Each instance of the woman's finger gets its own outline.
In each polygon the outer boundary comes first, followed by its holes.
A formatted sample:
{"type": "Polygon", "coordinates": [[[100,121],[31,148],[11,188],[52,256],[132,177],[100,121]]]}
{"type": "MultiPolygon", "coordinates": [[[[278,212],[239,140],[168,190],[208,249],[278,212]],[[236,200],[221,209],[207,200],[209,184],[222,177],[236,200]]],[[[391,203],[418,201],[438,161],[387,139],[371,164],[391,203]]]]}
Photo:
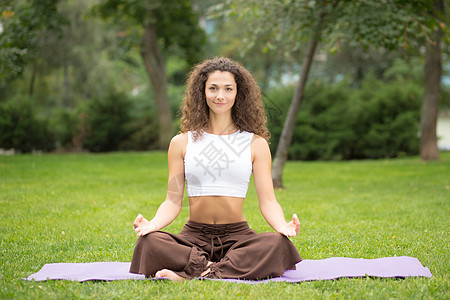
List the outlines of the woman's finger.
{"type": "Polygon", "coordinates": [[[297,214],[293,214],[293,215],[292,219],[294,224],[296,225],[300,225],[300,222],[298,217],[297,214]]]}
{"type": "Polygon", "coordinates": [[[143,216],[140,214],[138,214],[138,215],[135,219],[133,223],[133,224],[135,228],[138,227],[138,223],[143,219],[143,216]]]}

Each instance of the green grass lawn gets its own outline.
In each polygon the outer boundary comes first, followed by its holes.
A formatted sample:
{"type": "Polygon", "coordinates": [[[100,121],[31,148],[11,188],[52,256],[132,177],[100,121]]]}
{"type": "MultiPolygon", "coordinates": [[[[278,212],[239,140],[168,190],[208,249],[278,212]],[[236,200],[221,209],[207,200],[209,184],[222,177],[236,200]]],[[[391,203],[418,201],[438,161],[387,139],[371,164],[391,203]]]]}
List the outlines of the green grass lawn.
{"type": "MultiPolygon", "coordinates": [[[[131,223],[139,212],[150,219],[165,196],[167,171],[166,154],[154,152],[149,153],[132,153],[61,155],[20,155],[0,158],[0,255],[1,261],[0,298],[39,298],[43,299],[62,298],[196,298],[317,298],[434,298],[441,299],[450,298],[449,288],[450,168],[450,153],[442,153],[440,162],[425,163],[416,158],[389,160],[342,162],[288,162],[284,175],[285,190],[275,191],[287,218],[296,212],[302,223],[301,234],[292,239],[304,259],[320,259],[336,256],[366,258],[376,258],[388,256],[414,256],[434,274],[432,278],[383,279],[367,278],[306,282],[297,284],[275,283],[252,285],[194,280],[182,283],[133,281],[79,283],[66,281],[30,282],[20,280],[37,271],[46,263],[69,262],[130,261],[136,238],[131,223]]],[[[251,227],[259,232],[271,230],[259,212],[255,188],[251,185],[245,202],[244,213],[251,227]]],[[[177,233],[188,218],[188,208],[185,204],[181,214],[166,230],[177,233]]]]}

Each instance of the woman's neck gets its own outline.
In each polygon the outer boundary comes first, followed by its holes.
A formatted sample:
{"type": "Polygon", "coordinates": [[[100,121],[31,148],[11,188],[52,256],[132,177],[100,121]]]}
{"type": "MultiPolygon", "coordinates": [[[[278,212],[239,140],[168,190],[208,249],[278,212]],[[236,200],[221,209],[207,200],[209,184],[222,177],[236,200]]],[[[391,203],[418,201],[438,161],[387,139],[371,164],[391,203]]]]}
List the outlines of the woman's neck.
{"type": "Polygon", "coordinates": [[[231,117],[231,115],[220,115],[210,114],[209,118],[208,127],[204,129],[207,132],[213,134],[221,135],[225,135],[233,133],[237,131],[237,129],[231,117]]]}

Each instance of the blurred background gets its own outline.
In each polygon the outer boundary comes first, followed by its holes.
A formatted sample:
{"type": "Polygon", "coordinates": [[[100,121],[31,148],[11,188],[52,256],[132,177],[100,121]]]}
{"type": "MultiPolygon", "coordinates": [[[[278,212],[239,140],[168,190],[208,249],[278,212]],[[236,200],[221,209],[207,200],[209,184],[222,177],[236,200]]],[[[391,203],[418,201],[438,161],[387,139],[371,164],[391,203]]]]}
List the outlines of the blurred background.
{"type": "Polygon", "coordinates": [[[54,153],[165,150],[171,137],[178,132],[179,106],[183,97],[185,80],[192,66],[206,58],[225,56],[237,60],[254,74],[263,94],[272,135],[270,148],[275,154],[281,135],[288,134],[283,127],[293,106],[292,134],[287,158],[291,160],[338,160],[399,157],[421,154],[423,159],[437,159],[433,146],[439,151],[450,150],[450,77],[448,21],[448,9],[443,1],[375,1],[233,0],[227,1],[205,0],[157,0],[147,1],[125,0],[2,0],[0,6],[0,146],[2,154],[56,152],[54,153]]]}

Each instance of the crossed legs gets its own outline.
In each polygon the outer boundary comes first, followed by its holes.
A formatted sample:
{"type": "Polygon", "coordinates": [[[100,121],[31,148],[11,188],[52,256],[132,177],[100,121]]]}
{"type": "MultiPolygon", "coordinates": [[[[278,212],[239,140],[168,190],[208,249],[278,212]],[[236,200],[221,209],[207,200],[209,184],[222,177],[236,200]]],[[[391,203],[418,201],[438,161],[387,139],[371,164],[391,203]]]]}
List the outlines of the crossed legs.
{"type": "Polygon", "coordinates": [[[210,245],[204,242],[197,245],[190,242],[183,237],[165,232],[153,232],[138,239],[133,256],[130,272],[144,274],[148,277],[153,276],[159,278],[163,277],[176,281],[198,277],[261,279],[276,276],[280,276],[285,270],[294,266],[301,258],[294,246],[287,238],[277,233],[252,234],[236,241],[232,239],[228,241],[224,238],[223,244],[224,256],[219,258],[215,255],[214,259],[209,255],[210,245]]]}

